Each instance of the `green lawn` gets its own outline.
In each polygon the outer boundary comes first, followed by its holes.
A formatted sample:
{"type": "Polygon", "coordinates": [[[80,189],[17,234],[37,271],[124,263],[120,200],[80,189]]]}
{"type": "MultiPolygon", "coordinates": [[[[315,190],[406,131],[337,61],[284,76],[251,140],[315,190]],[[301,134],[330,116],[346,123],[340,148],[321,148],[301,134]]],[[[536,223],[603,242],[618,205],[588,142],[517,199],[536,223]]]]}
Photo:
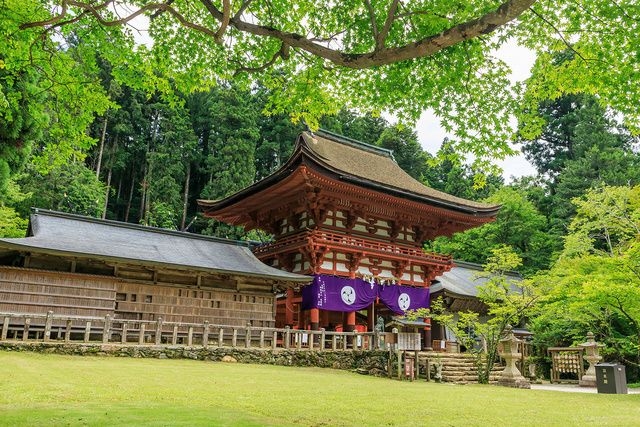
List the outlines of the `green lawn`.
{"type": "Polygon", "coordinates": [[[392,426],[421,426],[524,425],[539,426],[562,425],[632,426],[640,424],[640,395],[606,395],[511,389],[494,386],[463,386],[418,382],[403,382],[326,369],[249,365],[182,360],[166,360],[96,357],[73,357],[28,353],[0,352],[0,425],[61,425],[240,426],[330,426],[351,425],[392,426]]]}

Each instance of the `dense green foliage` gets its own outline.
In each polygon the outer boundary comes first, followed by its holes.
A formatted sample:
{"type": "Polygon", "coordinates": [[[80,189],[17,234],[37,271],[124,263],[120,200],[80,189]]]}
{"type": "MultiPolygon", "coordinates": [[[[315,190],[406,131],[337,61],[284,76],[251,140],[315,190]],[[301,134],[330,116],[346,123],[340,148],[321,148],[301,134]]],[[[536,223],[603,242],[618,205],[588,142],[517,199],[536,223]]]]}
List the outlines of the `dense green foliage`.
{"type": "Polygon", "coordinates": [[[117,71],[120,81],[135,80],[136,87],[166,91],[174,81],[182,91],[212,86],[232,77],[247,88],[258,80],[270,91],[267,108],[273,113],[284,113],[315,127],[322,116],[338,112],[342,106],[375,112],[389,111],[412,123],[427,107],[433,110],[452,135],[456,151],[471,152],[479,163],[509,153],[514,131],[506,118],[520,107],[520,118],[526,125],[521,129],[529,138],[539,134],[544,121],[534,111],[540,101],[578,93],[597,94],[599,102],[621,112],[630,125],[638,130],[637,47],[640,43],[638,9],[632,1],[593,0],[586,4],[567,1],[544,2],[533,0],[479,0],[458,2],[345,0],[318,7],[316,2],[285,1],[273,2],[258,1],[186,0],[159,1],[129,0],[126,7],[114,8],[115,1],[95,3],[87,1],[39,0],[48,14],[24,15],[21,28],[43,30],[51,33],[77,31],[85,44],[99,49],[112,63],[126,58],[128,69],[117,71]],[[509,82],[509,67],[495,56],[495,50],[513,40],[535,52],[538,60],[524,90],[509,82]],[[148,26],[152,44],[131,49],[132,28],[148,26]],[[127,23],[135,14],[147,17],[129,27],[119,25],[127,23]]]}
{"type": "Polygon", "coordinates": [[[534,280],[548,289],[533,323],[536,340],[542,346],[564,346],[582,342],[587,331],[594,332],[598,340],[605,344],[604,354],[610,359],[622,361],[627,367],[629,377],[636,379],[640,374],[640,186],[630,187],[605,187],[591,190],[583,197],[575,201],[578,212],[569,227],[569,233],[564,240],[564,248],[558,260],[549,271],[540,273],[534,280]]]}
{"type": "Polygon", "coordinates": [[[505,246],[511,247],[523,260],[521,271],[527,275],[544,268],[548,267],[551,255],[551,244],[546,230],[547,220],[526,197],[526,195],[510,187],[503,187],[485,200],[489,203],[502,205],[496,221],[455,235],[450,238],[437,238],[428,246],[433,251],[452,254],[454,258],[481,264],[485,263],[492,250],[505,246]]]}
{"type": "Polygon", "coordinates": [[[563,234],[576,210],[570,200],[583,194],[586,190],[595,185],[626,185],[640,182],[640,157],[633,151],[638,140],[632,138],[628,130],[616,122],[614,113],[601,108],[595,96],[580,95],[565,96],[555,100],[541,103],[539,113],[546,123],[540,136],[533,140],[526,140],[523,144],[523,151],[530,162],[535,165],[549,192],[547,203],[539,208],[551,219],[550,227],[556,234],[563,234]]]}

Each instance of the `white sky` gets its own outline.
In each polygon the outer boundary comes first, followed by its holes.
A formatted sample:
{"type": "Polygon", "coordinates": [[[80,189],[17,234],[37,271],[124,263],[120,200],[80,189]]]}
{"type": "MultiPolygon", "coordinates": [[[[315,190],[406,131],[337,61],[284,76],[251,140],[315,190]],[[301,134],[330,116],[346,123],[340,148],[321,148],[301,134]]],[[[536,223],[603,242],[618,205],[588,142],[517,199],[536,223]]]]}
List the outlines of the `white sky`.
{"type": "MultiPolygon", "coordinates": [[[[534,54],[529,50],[512,43],[508,43],[502,47],[496,52],[496,56],[506,62],[512,68],[511,80],[515,82],[524,80],[529,77],[531,68],[535,60],[534,54]]],[[[439,120],[431,110],[426,110],[416,124],[415,129],[417,133],[419,142],[426,151],[435,154],[439,149],[443,140],[448,135],[445,130],[441,127],[439,120]]],[[[535,174],[536,172],[532,165],[520,153],[520,155],[507,158],[503,161],[498,161],[498,165],[503,169],[503,176],[506,182],[510,181],[512,177],[518,177],[535,174]]]]}

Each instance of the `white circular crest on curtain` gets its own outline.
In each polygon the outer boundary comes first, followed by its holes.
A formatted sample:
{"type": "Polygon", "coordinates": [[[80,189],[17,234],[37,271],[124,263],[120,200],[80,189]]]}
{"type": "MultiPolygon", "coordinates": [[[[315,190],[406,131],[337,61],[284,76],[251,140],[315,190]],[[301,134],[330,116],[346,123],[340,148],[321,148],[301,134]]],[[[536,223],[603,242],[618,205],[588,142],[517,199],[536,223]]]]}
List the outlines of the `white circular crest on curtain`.
{"type": "Polygon", "coordinates": [[[402,293],[398,298],[398,306],[399,306],[401,310],[405,311],[409,309],[410,305],[411,302],[410,297],[407,293],[402,293]]]}
{"type": "Polygon", "coordinates": [[[350,286],[344,286],[341,290],[341,298],[344,303],[348,305],[352,305],[355,302],[356,298],[356,292],[354,288],[350,286]]]}

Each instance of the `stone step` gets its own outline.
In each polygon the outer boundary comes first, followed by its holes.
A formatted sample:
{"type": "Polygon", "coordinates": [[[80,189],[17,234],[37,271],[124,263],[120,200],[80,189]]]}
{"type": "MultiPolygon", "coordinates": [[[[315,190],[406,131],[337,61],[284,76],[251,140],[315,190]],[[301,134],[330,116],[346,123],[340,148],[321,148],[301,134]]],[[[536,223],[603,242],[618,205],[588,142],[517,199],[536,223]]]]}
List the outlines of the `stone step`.
{"type": "Polygon", "coordinates": [[[443,381],[446,382],[458,382],[462,381],[471,382],[478,382],[478,376],[476,375],[451,375],[447,376],[443,376],[443,381]]]}
{"type": "Polygon", "coordinates": [[[476,365],[475,361],[471,361],[451,360],[446,360],[448,361],[443,361],[443,366],[476,366],[476,365]]]}
{"type": "MultiPolygon", "coordinates": [[[[432,366],[437,364],[441,364],[441,373],[443,382],[462,384],[478,383],[478,378],[477,359],[475,355],[460,353],[421,352],[418,356],[422,365],[427,359],[432,366]]],[[[499,365],[494,365],[489,378],[490,383],[497,383],[497,382],[504,367],[499,365]]]]}

